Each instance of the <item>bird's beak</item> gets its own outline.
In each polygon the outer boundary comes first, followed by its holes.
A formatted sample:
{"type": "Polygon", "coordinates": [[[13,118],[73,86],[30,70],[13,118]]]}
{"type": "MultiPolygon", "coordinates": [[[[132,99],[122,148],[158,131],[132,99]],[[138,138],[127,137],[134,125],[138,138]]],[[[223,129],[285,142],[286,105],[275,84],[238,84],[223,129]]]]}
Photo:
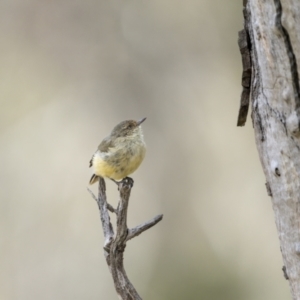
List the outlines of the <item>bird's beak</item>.
{"type": "Polygon", "coordinates": [[[142,119],[138,121],[137,122],[137,126],[141,125],[146,119],[146,117],[142,119]]]}

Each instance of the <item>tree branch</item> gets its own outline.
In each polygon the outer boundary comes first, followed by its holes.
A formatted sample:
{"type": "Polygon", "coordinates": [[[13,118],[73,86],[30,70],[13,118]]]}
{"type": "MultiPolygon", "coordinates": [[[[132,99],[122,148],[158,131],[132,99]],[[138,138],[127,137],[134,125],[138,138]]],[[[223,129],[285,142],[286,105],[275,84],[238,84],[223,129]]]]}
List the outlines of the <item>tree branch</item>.
{"type": "Polygon", "coordinates": [[[146,230],[152,227],[158,223],[158,222],[162,220],[163,216],[162,214],[160,215],[158,215],[152,219],[133,228],[128,230],[128,234],[126,240],[126,242],[131,239],[139,235],[146,230]]]}
{"type": "Polygon", "coordinates": [[[105,238],[104,247],[105,249],[109,249],[111,242],[112,244],[114,233],[112,225],[110,221],[110,218],[107,207],[106,195],[105,190],[106,192],[106,187],[105,182],[103,179],[99,180],[98,195],[98,199],[88,188],[88,190],[96,201],[98,205],[100,214],[101,224],[102,222],[103,233],[105,238]]]}
{"type": "Polygon", "coordinates": [[[117,209],[114,209],[111,205],[107,203],[105,189],[105,183],[103,178],[99,178],[98,198],[88,189],[92,196],[98,204],[103,231],[105,239],[104,246],[104,254],[106,258],[106,261],[111,271],[116,291],[120,298],[124,300],[141,300],[141,298],[127,276],[123,263],[123,255],[127,241],[137,236],[146,230],[150,228],[162,220],[163,215],[159,215],[148,221],[135,227],[135,228],[129,230],[127,226],[127,214],[130,195],[133,184],[133,180],[130,178],[126,178],[119,184],[120,198],[117,209]],[[108,210],[116,214],[116,234],[114,237],[114,232],[110,220],[108,210]]]}

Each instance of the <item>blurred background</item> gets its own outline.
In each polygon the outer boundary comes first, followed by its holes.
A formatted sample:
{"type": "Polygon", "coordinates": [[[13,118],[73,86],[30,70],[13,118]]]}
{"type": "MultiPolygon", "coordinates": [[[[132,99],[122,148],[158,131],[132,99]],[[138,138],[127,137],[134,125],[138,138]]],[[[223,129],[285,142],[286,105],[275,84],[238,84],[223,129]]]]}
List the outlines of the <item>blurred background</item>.
{"type": "MultiPolygon", "coordinates": [[[[129,225],[133,227],[161,213],[165,216],[161,223],[128,243],[125,254],[125,265],[129,277],[144,299],[166,300],[201,299],[275,300],[290,299],[288,283],[283,279],[282,262],[270,199],[267,195],[264,177],[256,149],[251,121],[249,117],[245,128],[236,128],[241,88],[241,59],[237,44],[237,34],[243,25],[241,0],[222,1],[202,0],[152,0],[72,1],[2,0],[0,4],[1,53],[0,58],[0,164],[1,168],[0,209],[0,300],[65,299],[117,299],[110,274],[103,255],[103,237],[97,205],[86,190],[91,174],[88,163],[100,141],[122,120],[148,117],[143,127],[148,149],[145,160],[133,177],[135,181],[129,208],[129,225]]],[[[117,187],[111,182],[107,182],[108,201],[116,207],[118,199],[117,187]]],[[[92,189],[97,192],[96,184],[92,189]]]]}

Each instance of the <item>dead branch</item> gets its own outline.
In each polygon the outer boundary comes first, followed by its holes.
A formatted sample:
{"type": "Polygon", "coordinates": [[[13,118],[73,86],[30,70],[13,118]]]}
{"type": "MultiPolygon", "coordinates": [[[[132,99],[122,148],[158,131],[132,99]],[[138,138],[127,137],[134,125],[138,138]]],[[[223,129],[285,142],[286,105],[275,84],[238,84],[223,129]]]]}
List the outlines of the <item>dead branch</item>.
{"type": "Polygon", "coordinates": [[[159,215],[150,220],[131,229],[128,229],[127,224],[127,214],[130,195],[133,184],[132,180],[128,178],[124,179],[119,185],[120,199],[116,209],[107,203],[105,182],[103,178],[99,179],[98,198],[88,189],[92,196],[94,198],[98,205],[105,240],[104,243],[104,254],[112,275],[116,291],[120,298],[124,300],[141,300],[141,298],[127,276],[123,263],[123,256],[127,241],[137,236],[146,230],[150,228],[162,220],[163,215],[159,215]],[[114,235],[113,227],[110,221],[109,211],[116,214],[116,234],[114,235]]]}

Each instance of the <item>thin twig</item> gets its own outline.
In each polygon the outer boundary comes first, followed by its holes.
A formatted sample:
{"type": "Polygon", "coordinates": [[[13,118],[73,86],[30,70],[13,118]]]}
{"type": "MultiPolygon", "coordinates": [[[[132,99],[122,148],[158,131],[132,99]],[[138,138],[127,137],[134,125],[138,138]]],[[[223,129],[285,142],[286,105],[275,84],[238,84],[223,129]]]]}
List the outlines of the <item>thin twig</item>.
{"type": "MultiPolygon", "coordinates": [[[[110,204],[107,202],[106,203],[107,208],[110,212],[115,213],[116,213],[116,209],[110,204]]],[[[89,192],[96,202],[98,202],[98,199],[94,194],[89,188],[87,188],[88,192],[89,192]]]]}
{"type": "Polygon", "coordinates": [[[110,212],[115,213],[116,213],[116,210],[113,206],[108,203],[107,204],[107,208],[110,212]]]}
{"type": "Polygon", "coordinates": [[[163,216],[162,214],[160,215],[158,215],[152,219],[135,227],[128,230],[128,234],[126,240],[126,242],[131,239],[139,235],[146,230],[152,227],[158,223],[158,222],[162,220],[163,216]]]}

